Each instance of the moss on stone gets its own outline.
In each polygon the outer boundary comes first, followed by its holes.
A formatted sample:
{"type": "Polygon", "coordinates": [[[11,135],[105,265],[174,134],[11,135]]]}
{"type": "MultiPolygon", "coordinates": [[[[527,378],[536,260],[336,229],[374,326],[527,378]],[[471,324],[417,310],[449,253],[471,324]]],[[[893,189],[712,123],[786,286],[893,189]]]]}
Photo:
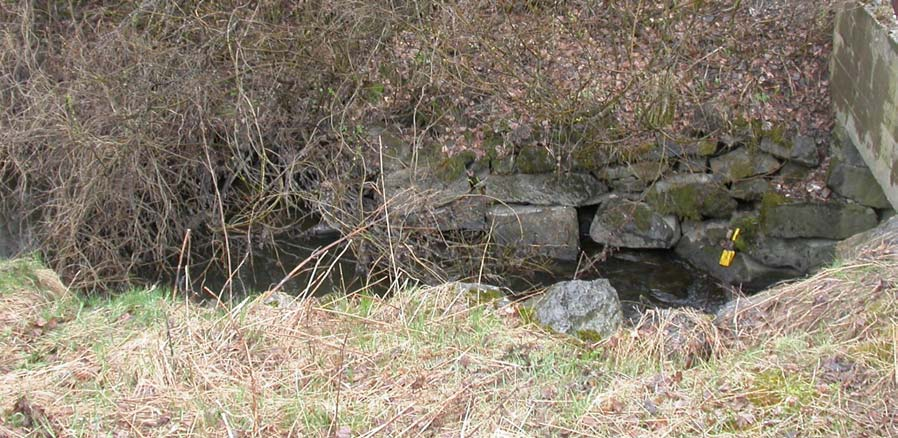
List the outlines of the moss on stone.
{"type": "Polygon", "coordinates": [[[645,232],[651,229],[653,215],[653,211],[646,205],[638,204],[633,214],[637,230],[645,232]]]}
{"type": "Polygon", "coordinates": [[[501,290],[490,288],[470,288],[467,292],[469,303],[476,305],[482,305],[491,303],[500,300],[506,296],[501,290]]]}
{"type": "Polygon", "coordinates": [[[620,229],[632,222],[638,231],[644,232],[649,230],[652,224],[653,212],[648,206],[640,203],[635,203],[627,202],[620,205],[610,208],[603,214],[603,218],[606,223],[613,228],[620,229]]]}
{"type": "Polygon", "coordinates": [[[717,153],[718,147],[718,142],[713,139],[703,139],[698,144],[698,152],[700,156],[711,156],[717,153]]]}
{"type": "Polygon", "coordinates": [[[472,163],[476,160],[476,155],[470,151],[465,151],[456,155],[445,158],[434,167],[434,174],[436,178],[444,182],[450,182],[459,178],[465,174],[466,166],[472,163]]]}
{"type": "Polygon", "coordinates": [[[721,218],[728,217],[736,207],[735,202],[721,187],[692,184],[681,185],[662,192],[652,191],[647,194],[646,199],[660,214],[673,214],[682,219],[701,220],[702,216],[721,218]]]}
{"type": "Polygon", "coordinates": [[[735,230],[736,228],[740,229],[740,233],[735,242],[735,248],[739,251],[743,252],[747,250],[756,243],[760,232],[760,217],[753,215],[749,216],[744,216],[731,220],[731,228],[735,230]]]}
{"type": "Polygon", "coordinates": [[[749,146],[756,148],[760,143],[765,138],[774,143],[783,146],[788,150],[792,150],[793,144],[787,138],[787,132],[788,128],[783,124],[776,124],[769,128],[765,128],[763,122],[760,120],[755,119],[749,123],[752,140],[749,146]]]}
{"type": "Polygon", "coordinates": [[[788,203],[788,199],[781,194],[774,192],[766,192],[762,198],[760,212],[760,225],[766,229],[768,213],[771,209],[784,204],[788,203]]]}
{"type": "Polygon", "coordinates": [[[587,330],[579,330],[575,332],[575,337],[587,343],[596,343],[601,341],[605,338],[602,335],[594,330],[587,330]]]}
{"type": "Polygon", "coordinates": [[[555,162],[549,153],[545,148],[536,146],[525,146],[520,150],[515,159],[515,166],[521,173],[530,174],[549,173],[555,169],[555,162]]]}
{"type": "Polygon", "coordinates": [[[662,214],[673,214],[681,218],[696,220],[700,220],[702,215],[702,196],[694,185],[683,185],[685,186],[675,187],[663,193],[656,192],[652,192],[647,195],[647,200],[662,214]]]}
{"type": "MultiPolygon", "coordinates": [[[[730,168],[729,176],[730,180],[734,181],[743,179],[752,176],[757,173],[755,167],[750,159],[748,160],[734,162],[730,168]]],[[[750,158],[753,155],[749,155],[750,158]]]]}
{"type": "Polygon", "coordinates": [[[602,169],[609,164],[607,153],[598,145],[582,145],[574,150],[571,154],[572,163],[574,168],[578,170],[594,171],[602,169]]]}

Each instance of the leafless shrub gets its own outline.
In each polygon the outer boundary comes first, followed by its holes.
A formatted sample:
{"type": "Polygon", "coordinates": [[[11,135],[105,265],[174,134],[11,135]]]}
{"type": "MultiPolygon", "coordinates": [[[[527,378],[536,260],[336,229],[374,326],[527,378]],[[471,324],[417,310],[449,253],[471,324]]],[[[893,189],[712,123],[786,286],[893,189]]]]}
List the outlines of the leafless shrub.
{"type": "MultiPolygon", "coordinates": [[[[824,83],[829,38],[827,5],[794,0],[772,2],[708,1],[522,2],[486,1],[375,2],[356,0],[293,2],[266,0],[250,4],[235,2],[47,3],[7,2],[0,6],[0,172],[4,196],[37,221],[35,236],[52,267],[84,287],[125,281],[139,268],[161,268],[176,255],[187,229],[193,230],[197,249],[222,260],[225,234],[259,242],[294,226],[319,197],[324,181],[370,192],[378,169],[338,162],[359,159],[372,151],[361,139],[367,127],[377,124],[400,124],[414,150],[433,149],[450,154],[469,149],[479,155],[514,153],[522,141],[537,142],[562,161],[578,151],[620,153],[663,136],[691,135],[689,117],[696,106],[712,99],[741,117],[798,122],[811,128],[826,128],[829,118],[824,83]]],[[[406,261],[426,265],[426,258],[406,261]]]]}

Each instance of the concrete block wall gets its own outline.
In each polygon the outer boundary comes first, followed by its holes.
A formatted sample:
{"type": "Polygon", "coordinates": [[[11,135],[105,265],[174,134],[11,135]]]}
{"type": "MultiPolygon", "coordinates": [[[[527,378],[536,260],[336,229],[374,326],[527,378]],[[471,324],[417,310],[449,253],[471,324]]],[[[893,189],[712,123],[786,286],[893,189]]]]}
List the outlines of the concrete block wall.
{"type": "Polygon", "coordinates": [[[898,209],[898,33],[877,21],[874,10],[857,2],[850,2],[836,14],[833,51],[831,66],[831,90],[836,120],[836,129],[855,145],[884,191],[892,206],[898,209]]]}

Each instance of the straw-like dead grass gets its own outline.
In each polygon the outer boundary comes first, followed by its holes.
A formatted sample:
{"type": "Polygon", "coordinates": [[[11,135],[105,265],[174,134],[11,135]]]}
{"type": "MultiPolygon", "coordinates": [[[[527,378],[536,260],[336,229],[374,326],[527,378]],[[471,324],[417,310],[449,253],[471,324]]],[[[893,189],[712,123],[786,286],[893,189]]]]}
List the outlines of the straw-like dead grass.
{"type": "Polygon", "coordinates": [[[206,306],[167,297],[160,291],[137,291],[110,299],[84,299],[67,293],[51,280],[34,281],[36,263],[14,262],[3,265],[0,397],[0,436],[85,436],[129,434],[136,436],[431,436],[682,435],[686,434],[823,436],[851,434],[897,434],[893,401],[898,392],[898,306],[898,262],[893,247],[871,248],[855,258],[800,282],[786,284],[752,298],[718,320],[689,310],[649,312],[638,324],[594,345],[548,333],[522,319],[514,305],[500,306],[454,284],[431,288],[405,288],[387,299],[357,294],[328,301],[296,300],[280,294],[264,294],[232,306],[206,306]]]}

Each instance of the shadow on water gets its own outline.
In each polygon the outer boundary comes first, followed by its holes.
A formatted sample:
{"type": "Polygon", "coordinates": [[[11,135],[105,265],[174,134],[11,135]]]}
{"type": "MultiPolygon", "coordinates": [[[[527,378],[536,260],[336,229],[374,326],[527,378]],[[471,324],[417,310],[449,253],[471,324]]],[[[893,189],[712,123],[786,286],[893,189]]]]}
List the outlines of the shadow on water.
{"type": "MultiPolygon", "coordinates": [[[[506,276],[504,284],[496,284],[517,293],[523,293],[575,278],[583,280],[606,278],[618,292],[627,316],[632,318],[647,308],[692,307],[707,312],[713,312],[727,301],[724,290],[714,279],[693,267],[670,250],[618,251],[587,269],[574,263],[556,262],[550,269],[506,276]]],[[[204,272],[195,267],[189,273],[193,291],[209,290],[218,295],[222,290],[224,297],[238,298],[271,289],[286,277],[288,273],[316,250],[336,241],[340,236],[335,233],[316,233],[279,240],[276,248],[252,251],[251,256],[231,262],[241,265],[231,278],[230,288],[225,285],[228,277],[223,270],[211,268],[204,272]]],[[[294,295],[318,296],[329,293],[349,293],[362,290],[380,295],[386,292],[386,281],[376,282],[359,270],[349,251],[342,245],[329,250],[324,256],[309,262],[298,275],[284,284],[282,291],[294,295]]],[[[602,246],[591,244],[583,248],[586,258],[597,258],[602,251],[602,246]]]]}
{"type": "MultiPolygon", "coordinates": [[[[290,272],[319,250],[339,239],[340,235],[334,232],[307,233],[302,236],[278,240],[278,246],[254,249],[246,255],[233,258],[231,263],[236,267],[232,275],[217,265],[204,265],[196,264],[186,271],[181,282],[203,299],[218,296],[231,299],[241,299],[245,296],[270,290],[287,277],[290,272]]],[[[358,266],[345,245],[338,245],[318,257],[307,262],[300,271],[282,285],[281,290],[292,295],[318,296],[330,293],[348,293],[365,290],[375,293],[382,293],[386,288],[357,270],[358,266]]]]}
{"type": "MultiPolygon", "coordinates": [[[[695,268],[671,250],[621,250],[587,268],[572,262],[556,262],[551,270],[515,277],[506,286],[515,291],[520,291],[544,287],[560,281],[575,279],[588,280],[603,278],[608,280],[617,291],[627,317],[632,318],[649,308],[691,307],[711,314],[727,302],[727,295],[723,286],[714,278],[695,268]]],[[[582,250],[587,258],[601,258],[602,246],[588,243],[582,250]]]]}

